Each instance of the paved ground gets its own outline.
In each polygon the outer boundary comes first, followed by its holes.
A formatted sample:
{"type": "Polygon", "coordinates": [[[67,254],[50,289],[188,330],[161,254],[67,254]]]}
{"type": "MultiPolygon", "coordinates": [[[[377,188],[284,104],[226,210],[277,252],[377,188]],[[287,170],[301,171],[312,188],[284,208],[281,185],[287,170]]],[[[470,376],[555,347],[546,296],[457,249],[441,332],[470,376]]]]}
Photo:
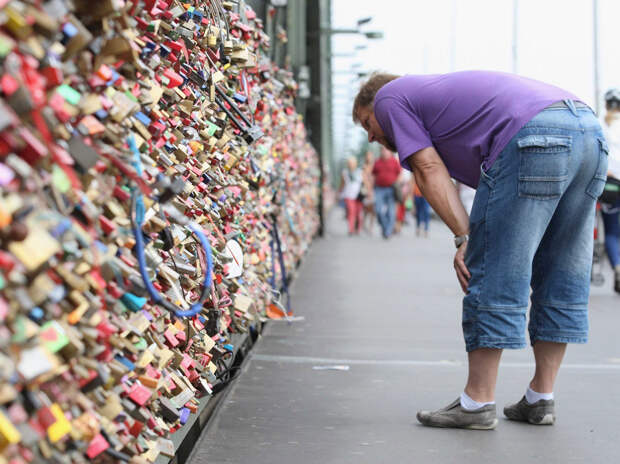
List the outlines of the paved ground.
{"type": "MultiPolygon", "coordinates": [[[[332,217],[326,238],[316,241],[299,272],[293,290],[295,314],[306,317],[302,323],[271,322],[225,402],[197,444],[191,463],[279,464],[402,463],[515,463],[618,462],[620,451],[620,297],[612,293],[609,269],[605,287],[593,288],[591,300],[591,343],[570,346],[555,390],[559,421],[552,427],[538,427],[501,420],[496,431],[482,432],[423,428],[415,422],[416,410],[445,406],[461,393],[465,376],[465,357],[460,327],[460,290],[451,268],[453,247],[448,229],[433,221],[430,239],[416,238],[411,225],[399,236],[385,242],[377,234],[348,238],[338,209],[332,217]],[[314,369],[345,365],[349,370],[318,370],[314,369]]],[[[520,398],[533,371],[529,349],[504,353],[497,391],[498,407],[520,398]]]]}

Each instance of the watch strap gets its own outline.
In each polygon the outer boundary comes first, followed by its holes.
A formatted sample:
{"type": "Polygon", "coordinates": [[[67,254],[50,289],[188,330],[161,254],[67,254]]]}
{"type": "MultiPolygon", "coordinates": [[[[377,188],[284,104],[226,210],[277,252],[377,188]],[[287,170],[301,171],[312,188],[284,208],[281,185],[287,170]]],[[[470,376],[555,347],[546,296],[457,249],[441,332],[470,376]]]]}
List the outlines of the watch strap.
{"type": "Polygon", "coordinates": [[[457,249],[460,248],[461,245],[469,239],[469,235],[466,234],[464,235],[455,236],[454,238],[454,242],[457,249]]]}

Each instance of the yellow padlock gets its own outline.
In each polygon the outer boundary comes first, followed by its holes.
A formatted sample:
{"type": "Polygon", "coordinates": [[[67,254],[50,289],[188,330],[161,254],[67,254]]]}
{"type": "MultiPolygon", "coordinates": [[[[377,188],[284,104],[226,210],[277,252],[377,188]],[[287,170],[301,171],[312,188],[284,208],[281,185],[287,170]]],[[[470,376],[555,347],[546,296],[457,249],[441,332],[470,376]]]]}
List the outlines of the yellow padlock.
{"type": "Polygon", "coordinates": [[[50,406],[50,410],[52,414],[56,419],[56,422],[49,426],[47,430],[48,437],[51,443],[55,443],[71,432],[72,427],[70,422],[66,418],[62,410],[58,404],[55,403],[50,406]]]}
{"type": "Polygon", "coordinates": [[[0,452],[9,445],[18,443],[21,439],[21,434],[15,427],[9,419],[0,411],[0,452]]]}
{"type": "Polygon", "coordinates": [[[215,48],[217,45],[217,36],[214,34],[209,34],[207,37],[207,44],[209,48],[215,48]]]}

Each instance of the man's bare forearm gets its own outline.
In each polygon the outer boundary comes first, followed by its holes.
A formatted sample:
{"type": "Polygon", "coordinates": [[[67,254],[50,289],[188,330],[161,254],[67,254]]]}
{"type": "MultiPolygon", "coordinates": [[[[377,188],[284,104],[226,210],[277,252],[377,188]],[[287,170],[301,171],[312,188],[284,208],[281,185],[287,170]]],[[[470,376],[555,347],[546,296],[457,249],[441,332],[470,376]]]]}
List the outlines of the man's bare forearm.
{"type": "Polygon", "coordinates": [[[469,218],[460,200],[457,189],[450,177],[448,172],[443,163],[416,163],[412,161],[411,165],[414,171],[415,179],[418,186],[423,194],[434,210],[455,235],[463,235],[469,233],[469,218]]]}

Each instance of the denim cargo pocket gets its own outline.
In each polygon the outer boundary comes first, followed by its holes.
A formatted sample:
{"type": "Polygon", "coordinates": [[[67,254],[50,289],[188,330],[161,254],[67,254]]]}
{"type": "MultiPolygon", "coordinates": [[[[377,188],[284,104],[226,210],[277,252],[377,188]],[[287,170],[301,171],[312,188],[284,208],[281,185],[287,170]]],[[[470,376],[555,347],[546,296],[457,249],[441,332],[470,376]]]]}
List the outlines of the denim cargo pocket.
{"type": "Polygon", "coordinates": [[[598,138],[599,146],[599,161],[596,172],[586,191],[592,198],[597,199],[603,192],[607,177],[608,159],[609,149],[606,141],[602,138],[598,138]]]}
{"type": "Polygon", "coordinates": [[[564,190],[568,177],[569,156],[572,144],[572,137],[562,135],[540,135],[536,134],[520,138],[517,142],[520,157],[519,178],[519,197],[543,200],[559,198],[564,190]]]}

